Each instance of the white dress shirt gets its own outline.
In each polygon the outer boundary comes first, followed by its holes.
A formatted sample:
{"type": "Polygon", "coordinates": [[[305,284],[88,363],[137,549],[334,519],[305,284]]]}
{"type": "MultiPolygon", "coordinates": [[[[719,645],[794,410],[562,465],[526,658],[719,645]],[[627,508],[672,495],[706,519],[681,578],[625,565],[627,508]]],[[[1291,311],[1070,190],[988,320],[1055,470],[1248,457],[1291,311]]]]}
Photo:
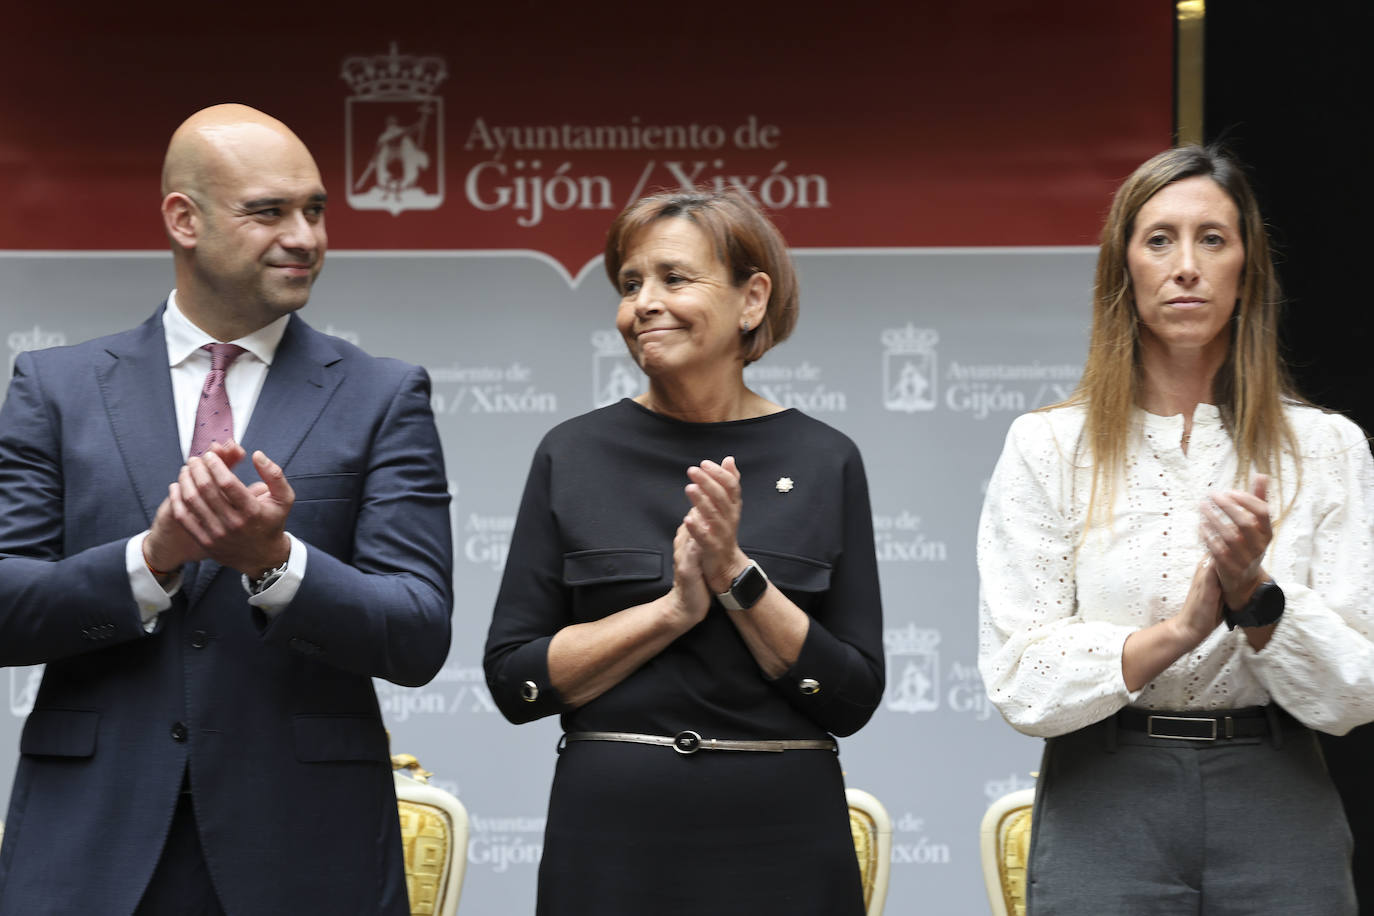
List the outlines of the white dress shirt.
{"type": "Polygon", "coordinates": [[[1028,414],[1014,421],[988,489],[979,528],[980,614],[979,666],[990,697],[1011,725],[1024,733],[1045,737],[1063,734],[1105,719],[1127,704],[1147,709],[1215,710],[1277,703],[1307,726],[1337,735],[1374,718],[1374,461],[1363,433],[1345,417],[1295,405],[1284,410],[1301,450],[1301,471],[1286,454],[1268,495],[1275,531],[1262,565],[1284,591],[1287,606],[1264,650],[1255,651],[1240,630],[1220,626],[1140,691],[1127,690],[1121,666],[1125,637],[1180,611],[1204,548],[1199,534],[1200,504],[1210,490],[1235,488],[1236,454],[1216,406],[1201,403],[1195,412],[1188,452],[1181,450],[1183,416],[1161,417],[1138,410],[1122,483],[1118,484],[1109,527],[1084,530],[1092,460],[1077,451],[1085,413],[1078,406],[1028,414]]]}
{"type": "MultiPolygon", "coordinates": [[[[219,341],[193,324],[177,307],[175,289],[169,294],[163,320],[182,457],[188,456],[198,404],[211,361],[209,353],[199,348],[219,341]]],[[[241,442],[290,316],[284,316],[246,336],[230,342],[245,349],[226,371],[225,386],[233,418],[235,439],[241,442]]],[[[164,588],[144,563],[142,548],[147,530],[130,539],[126,547],[126,568],[146,631],[154,631],[158,614],[171,606],[171,598],[182,586],[179,572],[164,588]]],[[[247,600],[273,618],[291,602],[303,578],[307,553],[303,544],[288,533],[291,546],[286,571],[275,583],[247,600]]]]}

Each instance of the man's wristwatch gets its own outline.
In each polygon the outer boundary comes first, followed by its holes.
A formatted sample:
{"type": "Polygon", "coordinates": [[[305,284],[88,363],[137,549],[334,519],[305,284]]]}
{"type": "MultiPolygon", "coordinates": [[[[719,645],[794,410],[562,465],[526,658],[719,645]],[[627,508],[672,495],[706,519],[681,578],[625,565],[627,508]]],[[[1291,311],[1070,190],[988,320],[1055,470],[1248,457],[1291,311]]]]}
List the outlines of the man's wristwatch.
{"type": "Polygon", "coordinates": [[[260,577],[255,580],[249,580],[245,574],[242,580],[251,597],[260,594],[280,579],[287,569],[289,562],[289,557],[287,562],[283,562],[280,566],[268,570],[260,577]]]}
{"type": "Polygon", "coordinates": [[[1223,616],[1229,630],[1238,627],[1255,627],[1273,624],[1282,616],[1285,606],[1285,596],[1281,589],[1273,580],[1269,579],[1259,584],[1255,589],[1246,605],[1238,611],[1224,606],[1223,616]]]}
{"type": "Polygon", "coordinates": [[[765,592],[769,581],[759,565],[751,560],[742,572],[735,577],[727,591],[716,595],[720,604],[728,610],[738,611],[748,609],[755,605],[765,592]]]}

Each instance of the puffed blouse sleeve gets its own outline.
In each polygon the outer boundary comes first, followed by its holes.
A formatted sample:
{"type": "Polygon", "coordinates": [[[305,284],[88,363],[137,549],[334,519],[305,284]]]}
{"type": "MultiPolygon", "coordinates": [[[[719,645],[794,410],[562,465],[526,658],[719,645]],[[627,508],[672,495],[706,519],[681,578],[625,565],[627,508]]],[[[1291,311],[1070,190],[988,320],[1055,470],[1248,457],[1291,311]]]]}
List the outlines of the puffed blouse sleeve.
{"type": "Polygon", "coordinates": [[[824,730],[841,737],[853,734],[868,721],[881,701],[885,676],[882,640],[882,612],[870,502],[865,472],[860,454],[854,447],[843,468],[842,550],[831,571],[830,586],[810,613],[811,621],[798,658],[788,670],[772,682],[790,704],[824,730]]]}
{"type": "Polygon", "coordinates": [[[572,621],[562,577],[562,552],[552,508],[550,489],[552,459],[545,443],[535,453],[522,498],[484,652],[483,666],[493,701],[510,722],[519,724],[570,710],[551,683],[547,664],[548,646],[555,633],[572,621]]]}
{"type": "Polygon", "coordinates": [[[1047,413],[1031,413],[1014,420],[987,490],[978,530],[977,555],[979,574],[979,669],[991,700],[1011,726],[1028,735],[1046,737],[1064,734],[1107,718],[1139,696],[1127,689],[1122,670],[1122,646],[1134,627],[1081,617],[1076,600],[1075,560],[1082,532],[1082,513],[1073,505],[1074,485],[1083,486],[1085,475],[1075,475],[1076,429],[1056,436],[1056,426],[1047,413]]]}
{"type": "Polygon", "coordinates": [[[1285,592],[1286,606],[1268,644],[1258,653],[1246,644],[1243,649],[1246,664],[1278,704],[1308,726],[1337,736],[1374,719],[1374,464],[1366,438],[1356,425],[1337,415],[1322,414],[1325,441],[1303,443],[1302,482],[1289,518],[1281,518],[1265,568],[1285,592]]]}

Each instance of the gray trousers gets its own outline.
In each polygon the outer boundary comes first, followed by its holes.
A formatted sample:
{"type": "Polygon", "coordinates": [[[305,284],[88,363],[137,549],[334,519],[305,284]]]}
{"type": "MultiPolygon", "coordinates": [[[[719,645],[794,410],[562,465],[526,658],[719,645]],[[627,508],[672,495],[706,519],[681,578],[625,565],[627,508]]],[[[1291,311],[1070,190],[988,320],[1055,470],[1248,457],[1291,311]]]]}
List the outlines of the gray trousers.
{"type": "Polygon", "coordinates": [[[1028,916],[1258,916],[1356,916],[1356,904],[1351,873],[1352,836],[1313,732],[1285,716],[1277,737],[1208,742],[1160,739],[1117,728],[1114,719],[1047,741],[1037,786],[1028,872],[1028,916]]]}

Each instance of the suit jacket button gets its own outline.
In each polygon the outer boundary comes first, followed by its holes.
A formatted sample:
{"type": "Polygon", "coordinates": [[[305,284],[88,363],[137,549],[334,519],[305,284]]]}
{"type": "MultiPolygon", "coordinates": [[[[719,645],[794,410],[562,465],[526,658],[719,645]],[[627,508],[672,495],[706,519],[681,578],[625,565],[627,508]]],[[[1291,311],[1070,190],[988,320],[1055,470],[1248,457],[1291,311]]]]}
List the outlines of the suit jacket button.
{"type": "Polygon", "coordinates": [[[798,685],[801,693],[805,695],[814,695],[820,691],[820,684],[816,679],[810,678],[803,678],[798,685]]]}
{"type": "Polygon", "coordinates": [[[186,741],[188,736],[188,730],[186,725],[180,721],[173,724],[170,734],[174,741],[181,743],[186,741]]]}
{"type": "Polygon", "coordinates": [[[200,649],[204,648],[208,643],[208,633],[203,630],[195,630],[192,634],[190,644],[193,648],[200,649]]]}

